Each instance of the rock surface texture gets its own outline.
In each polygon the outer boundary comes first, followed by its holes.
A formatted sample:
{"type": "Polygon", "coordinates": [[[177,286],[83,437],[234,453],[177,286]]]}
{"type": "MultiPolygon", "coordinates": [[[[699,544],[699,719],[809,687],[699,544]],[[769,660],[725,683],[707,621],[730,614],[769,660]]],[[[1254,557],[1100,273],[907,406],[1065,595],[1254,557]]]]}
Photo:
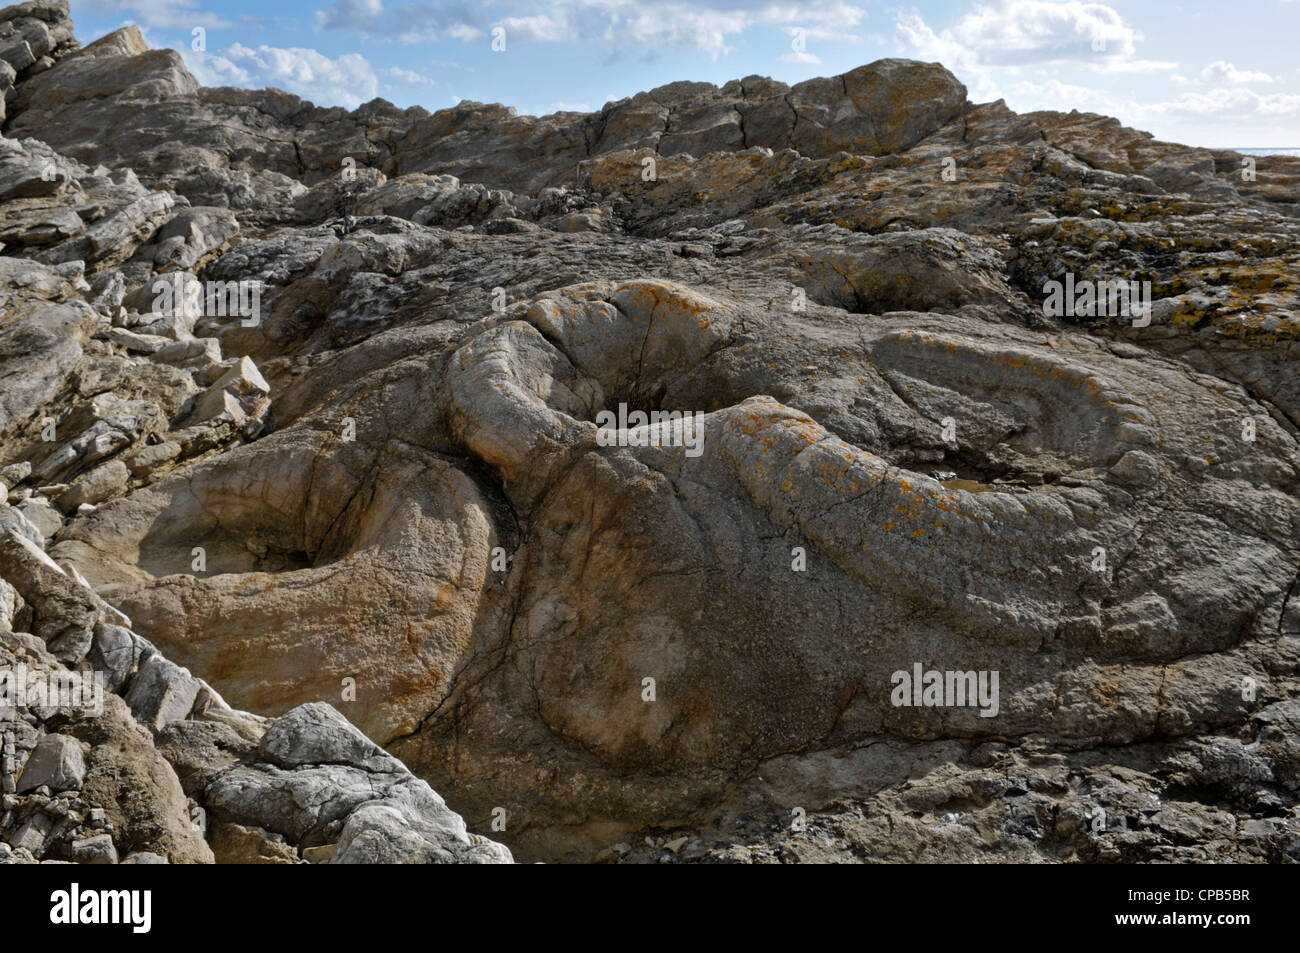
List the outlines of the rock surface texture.
{"type": "Polygon", "coordinates": [[[282,92],[201,88],[175,52],[149,50],[134,27],[79,48],[64,3],[38,0],[0,11],[8,83],[0,164],[0,668],[103,680],[100,712],[28,704],[4,714],[0,859],[299,863],[563,861],[1300,861],[1300,160],[1181,147],[1088,113],[1015,115],[1000,102],[978,105],[940,64],[887,60],[791,87],[756,75],[724,85],[679,82],[582,114],[530,117],[472,102],[433,114],[376,100],[354,111],[319,108],[282,92]],[[1120,309],[1112,294],[1051,309],[1052,290],[1121,281],[1149,293],[1150,308],[1120,309]],[[899,681],[938,671],[937,697],[899,681]]]}

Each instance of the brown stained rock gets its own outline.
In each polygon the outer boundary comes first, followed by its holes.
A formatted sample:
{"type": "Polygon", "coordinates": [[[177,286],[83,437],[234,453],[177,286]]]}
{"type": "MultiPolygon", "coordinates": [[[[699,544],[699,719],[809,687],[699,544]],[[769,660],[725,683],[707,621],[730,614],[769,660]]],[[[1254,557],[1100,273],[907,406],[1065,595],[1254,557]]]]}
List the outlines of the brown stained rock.
{"type": "Polygon", "coordinates": [[[259,828],[223,822],[213,824],[210,840],[216,862],[222,864],[296,864],[300,862],[298,852],[281,837],[269,833],[259,828]]]}
{"type": "Polygon", "coordinates": [[[82,785],[86,770],[81,746],[77,740],[66,735],[52,734],[43,736],[28,758],[22,773],[18,780],[18,793],[26,793],[44,785],[54,792],[79,789],[82,785]]]}
{"type": "Polygon", "coordinates": [[[137,631],[156,639],[171,659],[203,675],[225,695],[241,699],[240,705],[274,713],[320,698],[340,699],[344,677],[357,680],[357,698],[347,713],[379,739],[414,729],[423,713],[441,700],[469,642],[480,592],[488,583],[489,526],[486,503],[471,480],[443,461],[410,446],[308,441],[299,436],[252,445],[240,472],[209,466],[164,480],[148,493],[135,496],[127,511],[105,510],[102,529],[120,537],[108,546],[124,553],[141,545],[154,556],[144,568],[96,559],[89,578],[97,584],[119,583],[148,574],[155,579],[142,587],[118,588],[114,599],[131,617],[137,631]],[[354,598],[367,579],[389,593],[380,603],[354,598]],[[205,547],[208,577],[189,575],[195,546],[205,547]],[[278,526],[267,522],[263,505],[270,498],[283,513],[278,526]],[[350,461],[339,468],[314,463],[321,451],[350,461]],[[159,507],[151,528],[136,518],[140,507],[159,507]],[[333,635],[341,623],[358,635],[342,644],[333,635]],[[265,637],[279,640],[280,648],[270,653],[260,643],[265,637]],[[245,546],[244,532],[258,533],[254,551],[245,546]],[[210,520],[210,529],[196,535],[194,527],[210,520]]]}
{"type": "Polygon", "coordinates": [[[175,772],[154,747],[148,732],[133,719],[125,704],[115,695],[106,696],[105,716],[83,724],[75,734],[90,747],[86,756],[87,770],[82,790],[85,797],[105,808],[108,821],[113,825],[115,842],[134,851],[152,851],[175,863],[212,863],[214,858],[201,830],[196,826],[175,772]]]}
{"type": "MultiPolygon", "coordinates": [[[[175,780],[212,815],[218,856],[362,862],[504,859],[395,759],[411,766],[483,831],[508,804],[507,839],[527,858],[666,860],[1278,860],[1297,856],[1295,765],[1300,497],[1296,196],[1300,159],[1263,157],[1250,181],[1235,153],[1163,143],[1105,117],[968,104],[964,85],[940,65],[889,59],[791,86],[755,75],[723,85],[676,82],[584,114],[527,115],[468,101],[447,110],[321,109],[282,92],[199,88],[172,51],[150,51],[131,27],[80,51],[15,47],[8,134],[49,137],[0,146],[0,234],[39,261],[0,257],[6,313],[0,360],[0,405],[14,503],[97,507],[0,540],[5,619],[107,673],[143,722],[130,757],[88,756],[87,787],[157,788],[162,804],[113,822],[156,832],[115,846],[199,859],[175,780]],[[1045,310],[1047,286],[1064,278],[1150,281],[1151,319],[1045,310]],[[992,707],[896,704],[891,683],[914,667],[1000,675],[992,707]],[[259,320],[209,312],[187,283],[260,281],[259,320]],[[626,411],[678,415],[653,426],[596,423],[626,411]],[[787,805],[806,809],[819,837],[789,833],[787,805]],[[1131,826],[1105,837],[1092,826],[1098,810],[1131,826]],[[685,443],[682,413],[703,418],[703,440],[685,443]],[[156,310],[156,281],[183,292],[156,310]]],[[[71,851],[54,828],[23,816],[22,843],[71,851]]]]}

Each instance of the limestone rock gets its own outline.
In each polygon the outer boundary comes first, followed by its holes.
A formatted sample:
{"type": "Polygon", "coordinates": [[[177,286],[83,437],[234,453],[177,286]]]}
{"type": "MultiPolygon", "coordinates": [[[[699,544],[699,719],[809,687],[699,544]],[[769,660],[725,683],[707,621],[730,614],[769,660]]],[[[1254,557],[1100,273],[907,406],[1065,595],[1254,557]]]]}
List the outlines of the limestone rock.
{"type": "Polygon", "coordinates": [[[156,655],[140,665],[124,698],[136,719],[147,727],[156,732],[189,715],[199,691],[199,683],[184,669],[160,656],[156,655]]]}
{"type": "Polygon", "coordinates": [[[218,822],[212,829],[213,852],[217,863],[248,864],[295,864],[300,862],[296,851],[281,837],[269,834],[259,828],[252,828],[237,824],[218,822]]]}
{"type": "Polygon", "coordinates": [[[762,77],[668,84],[585,113],[521,116],[502,106],[320,108],[280,91],[200,87],[174,51],[150,49],[133,26],[78,49],[63,4],[41,0],[0,13],[0,81],[8,113],[0,163],[0,456],[0,623],[0,663],[103,678],[103,707],[71,717],[33,702],[3,743],[2,860],[331,862],[621,861],[1276,862],[1300,859],[1296,697],[1300,697],[1300,377],[1296,373],[1300,158],[1260,156],[1245,177],[1240,154],[1163,142],[1108,117],[975,104],[943,65],[888,59],[791,86],[762,77]],[[84,744],[85,778],[68,798],[17,786],[52,737],[84,744]],[[803,807],[811,830],[790,830],[792,807],[803,807]],[[108,827],[66,824],[97,809],[108,827]]]}
{"type": "Polygon", "coordinates": [[[79,789],[83,783],[86,768],[81,746],[74,738],[60,734],[50,734],[43,737],[29,756],[18,783],[18,792],[23,793],[44,786],[55,792],[79,789]]]}
{"type": "Polygon", "coordinates": [[[119,460],[114,459],[97,467],[75,480],[59,498],[59,505],[68,510],[73,510],[85,503],[99,504],[119,494],[126,489],[130,474],[126,464],[119,460]]]}

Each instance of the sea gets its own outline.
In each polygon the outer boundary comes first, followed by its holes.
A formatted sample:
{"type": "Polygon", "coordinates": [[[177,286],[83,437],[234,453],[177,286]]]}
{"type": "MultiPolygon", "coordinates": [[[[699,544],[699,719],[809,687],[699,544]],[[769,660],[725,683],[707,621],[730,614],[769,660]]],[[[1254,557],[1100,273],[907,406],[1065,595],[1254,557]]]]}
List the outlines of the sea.
{"type": "Polygon", "coordinates": [[[1243,154],[1264,156],[1262,155],[1276,155],[1295,156],[1300,157],[1300,148],[1270,147],[1264,148],[1235,148],[1232,150],[1243,154]]]}

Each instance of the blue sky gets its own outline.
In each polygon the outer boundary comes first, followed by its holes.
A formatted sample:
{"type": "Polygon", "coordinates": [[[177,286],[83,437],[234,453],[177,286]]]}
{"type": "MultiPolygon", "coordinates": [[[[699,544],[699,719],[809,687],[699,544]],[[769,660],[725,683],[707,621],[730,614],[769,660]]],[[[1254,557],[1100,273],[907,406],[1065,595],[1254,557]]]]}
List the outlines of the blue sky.
{"type": "Polygon", "coordinates": [[[790,82],[842,72],[885,55],[941,61],[965,83],[976,103],[1004,97],[1015,110],[1078,108],[1113,115],[1160,138],[1212,147],[1300,146],[1300,0],[1183,3],[1154,0],[1101,3],[1054,0],[938,0],[908,4],[822,0],[551,0],[273,0],[70,0],[82,43],[131,22],[141,27],[152,46],[179,49],[196,76],[207,85],[276,86],[321,104],[353,107],[378,95],[398,105],[441,109],[463,99],[504,103],[528,114],[599,109],[605,102],[683,78],[718,83],[756,73],[790,82]]]}

